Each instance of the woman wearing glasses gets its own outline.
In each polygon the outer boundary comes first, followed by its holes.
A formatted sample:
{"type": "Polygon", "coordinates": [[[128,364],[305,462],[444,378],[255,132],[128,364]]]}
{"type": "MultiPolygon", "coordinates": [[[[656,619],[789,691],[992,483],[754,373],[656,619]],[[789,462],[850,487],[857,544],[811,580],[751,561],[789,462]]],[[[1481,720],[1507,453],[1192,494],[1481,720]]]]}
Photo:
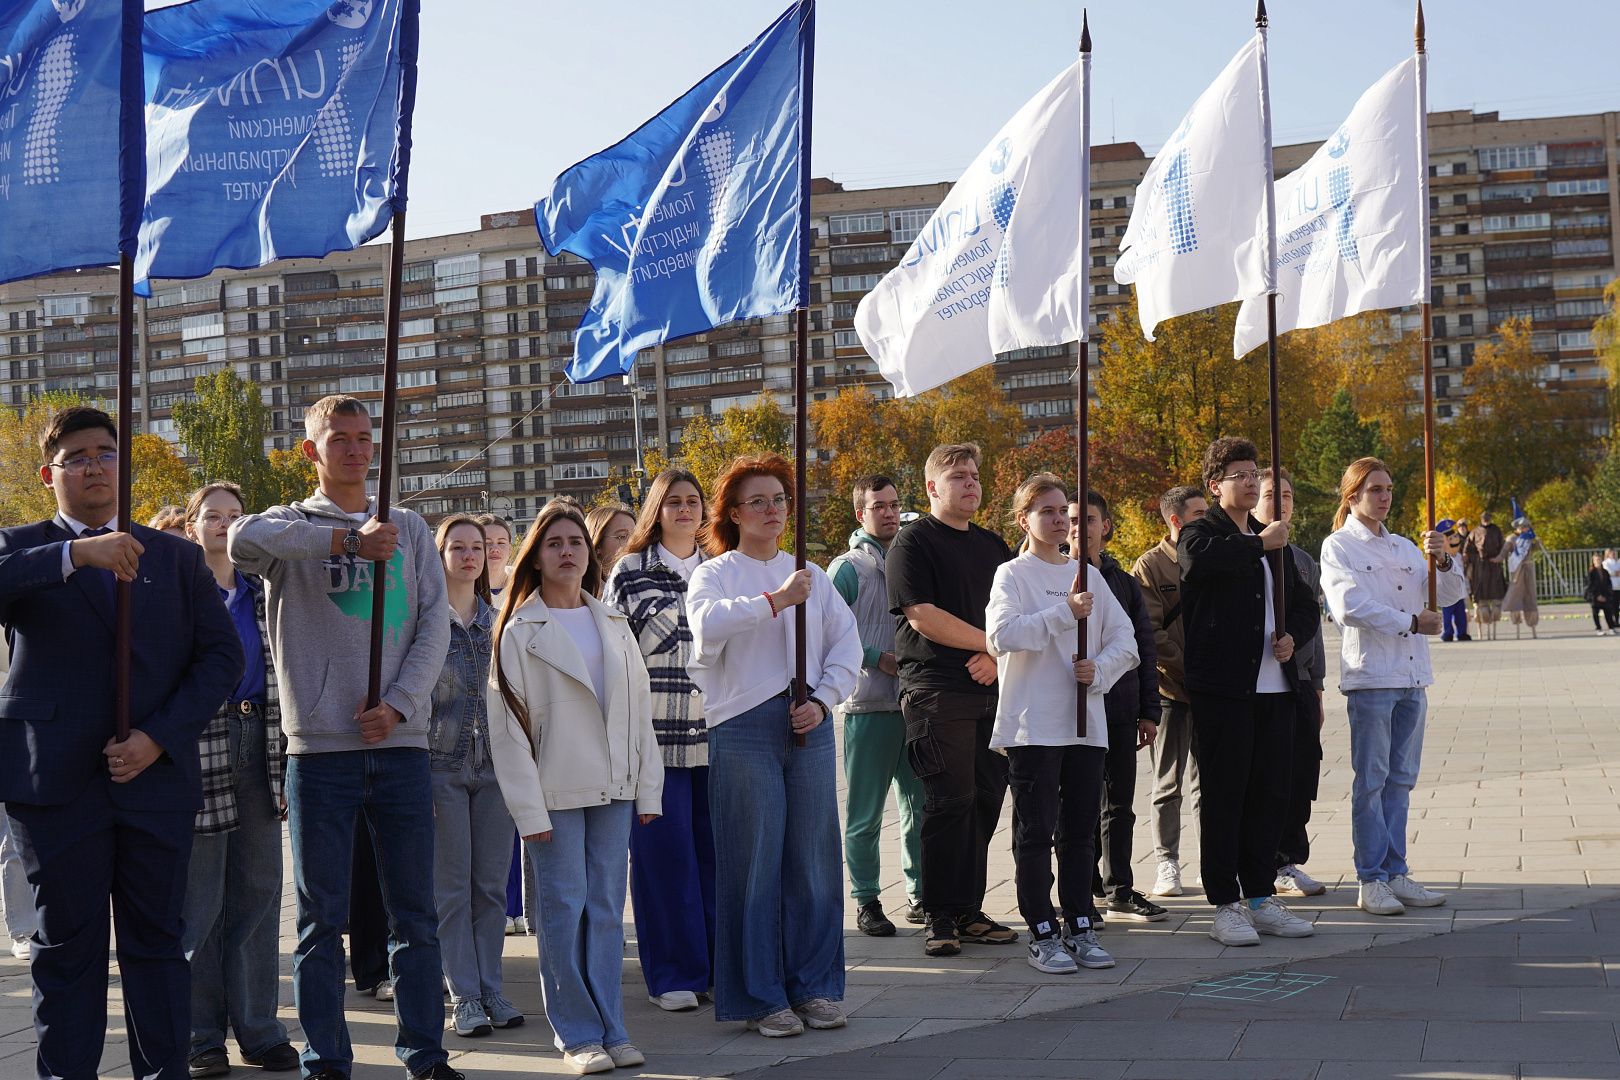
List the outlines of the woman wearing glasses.
{"type": "Polygon", "coordinates": [[[694,641],[688,672],[704,697],[710,756],[710,806],[717,854],[715,984],[716,1020],[746,1022],[767,1037],[798,1035],[804,1028],[843,1027],[842,859],[836,800],[835,751],[830,708],[853,690],[863,656],[854,617],[819,566],[795,571],[793,557],[778,548],[792,504],[787,492],[793,473],[780,454],[736,458],[717,483],[702,539],[710,558],[694,570],[686,600],[694,641]],[[806,703],[793,706],[795,606],[806,605],[806,703]]]}

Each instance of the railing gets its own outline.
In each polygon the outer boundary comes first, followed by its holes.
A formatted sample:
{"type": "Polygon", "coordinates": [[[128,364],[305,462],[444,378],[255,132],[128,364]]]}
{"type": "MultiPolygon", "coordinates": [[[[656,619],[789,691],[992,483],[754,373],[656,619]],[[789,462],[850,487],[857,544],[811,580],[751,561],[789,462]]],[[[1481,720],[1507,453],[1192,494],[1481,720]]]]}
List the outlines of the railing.
{"type": "Polygon", "coordinates": [[[1537,601],[1547,601],[1582,597],[1593,554],[1603,555],[1605,548],[1582,548],[1580,549],[1538,550],[1535,555],[1537,601]]]}

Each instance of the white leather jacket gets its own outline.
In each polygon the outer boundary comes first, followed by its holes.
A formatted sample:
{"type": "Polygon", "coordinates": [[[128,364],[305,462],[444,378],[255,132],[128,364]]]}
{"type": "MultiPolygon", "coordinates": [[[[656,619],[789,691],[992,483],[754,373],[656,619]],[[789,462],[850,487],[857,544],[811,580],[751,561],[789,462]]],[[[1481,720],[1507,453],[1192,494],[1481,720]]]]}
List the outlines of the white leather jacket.
{"type": "MultiPolygon", "coordinates": [[[[1352,516],[1322,544],[1321,555],[1321,586],[1334,619],[1342,629],[1340,691],[1364,689],[1426,687],[1434,682],[1426,636],[1412,632],[1413,617],[1427,601],[1427,559],[1411,540],[1385,530],[1378,536],[1352,516]]],[[[1438,573],[1438,602],[1442,608],[1463,599],[1468,592],[1460,561],[1454,558],[1449,571],[1438,573]]]]}

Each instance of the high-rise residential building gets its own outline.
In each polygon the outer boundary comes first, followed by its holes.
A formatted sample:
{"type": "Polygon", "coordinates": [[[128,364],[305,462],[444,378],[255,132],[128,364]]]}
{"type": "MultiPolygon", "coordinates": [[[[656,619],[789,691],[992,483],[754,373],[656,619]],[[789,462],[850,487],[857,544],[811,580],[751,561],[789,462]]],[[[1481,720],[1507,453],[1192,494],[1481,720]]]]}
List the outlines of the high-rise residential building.
{"type": "MultiPolygon", "coordinates": [[[[476,231],[408,241],[402,297],[398,497],[428,515],[486,507],[525,521],[551,496],[591,496],[636,464],[637,410],[642,446],[676,454],[687,422],[769,394],[791,409],[795,320],[789,316],[748,320],[642,352],[631,385],[618,378],[576,387],[564,375],[576,329],[596,284],[590,267],[572,255],[547,256],[528,210],[485,215],[476,231]]],[[[1591,407],[1607,386],[1590,344],[1590,326],[1617,271],[1611,223],[1620,212],[1620,113],[1504,122],[1494,113],[1460,111],[1430,114],[1435,389],[1441,420],[1449,416],[1475,349],[1509,316],[1530,316],[1550,386],[1571,392],[1571,415],[1605,435],[1604,409],[1591,407]]],[[[254,271],[224,271],[192,282],[159,281],[137,317],[137,429],[176,438],[171,407],[192,394],[195,377],[230,367],[259,388],[271,419],[265,450],[297,446],[307,405],[329,392],[353,393],[380,413],[387,247],[375,245],[317,260],[288,260],[254,271]]],[[[855,190],[819,178],[813,183],[808,396],[814,401],[861,384],[880,397],[890,393],[852,329],[856,303],[898,261],[951,186],[947,183],[855,190]]],[[[116,361],[116,274],[86,271],[0,285],[0,404],[18,406],[51,389],[112,398],[116,361]]],[[[1090,235],[1086,239],[1094,319],[1108,319],[1128,298],[1111,273],[1148,158],[1135,143],[1094,147],[1090,235]]],[[[1025,350],[998,358],[996,377],[1034,432],[1073,423],[1075,345],[1025,350]]],[[[1320,143],[1276,148],[1278,174],[1300,166],[1320,143]]]]}

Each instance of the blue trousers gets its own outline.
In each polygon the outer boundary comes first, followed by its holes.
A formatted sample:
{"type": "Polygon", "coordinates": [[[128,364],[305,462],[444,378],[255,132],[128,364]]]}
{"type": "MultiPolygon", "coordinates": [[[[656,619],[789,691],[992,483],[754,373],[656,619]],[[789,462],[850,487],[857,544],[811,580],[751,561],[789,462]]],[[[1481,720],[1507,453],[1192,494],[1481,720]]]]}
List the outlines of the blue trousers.
{"type": "Polygon", "coordinates": [[[1351,821],[1355,868],[1360,882],[1383,881],[1408,873],[1406,854],[1410,795],[1419,774],[1426,715],[1426,692],[1423,688],[1356,689],[1346,692],[1353,772],[1351,821]]]}
{"type": "Polygon", "coordinates": [[[713,962],[715,939],[715,852],[708,791],[709,767],[692,768],[665,767],[662,816],[646,826],[635,823],[630,834],[631,884],[639,957],[650,996],[677,991],[708,992],[713,983],[713,962]]]}
{"type": "Polygon", "coordinates": [[[834,724],[825,721],[807,734],[805,748],[795,748],[787,698],[775,697],[710,729],[710,791],[716,849],[727,853],[716,869],[715,1015],[718,1021],[754,1020],[819,997],[841,1002],[845,988],[841,841],[837,811],[834,724]]]}
{"type": "Polygon", "coordinates": [[[127,810],[112,802],[110,777],[104,774],[91,781],[74,801],[56,806],[5,803],[10,829],[35,897],[38,919],[31,960],[37,1075],[43,1080],[96,1080],[107,1021],[109,898],[117,940],[117,956],[130,1035],[129,1050],[133,1075],[146,1080],[185,1080],[191,1015],[189,969],[182,947],[182,912],[195,813],[127,810]]]}
{"type": "Polygon", "coordinates": [[[448,1059],[441,1043],[444,1021],[443,986],[434,890],[434,831],[431,775],[427,750],[392,748],[288,756],[286,782],[297,906],[297,942],[294,954],[293,981],[297,1014],[308,1043],[301,1057],[306,1077],[329,1068],[349,1076],[353,1057],[343,1006],[345,986],[342,935],[349,913],[351,868],[357,819],[363,822],[373,841],[377,871],[390,929],[389,965],[395,991],[396,1054],[414,1076],[448,1059]]]}
{"type": "Polygon", "coordinates": [[[1467,634],[1467,600],[1465,598],[1449,606],[1442,609],[1443,621],[1443,636],[1447,639],[1467,634]]]}

